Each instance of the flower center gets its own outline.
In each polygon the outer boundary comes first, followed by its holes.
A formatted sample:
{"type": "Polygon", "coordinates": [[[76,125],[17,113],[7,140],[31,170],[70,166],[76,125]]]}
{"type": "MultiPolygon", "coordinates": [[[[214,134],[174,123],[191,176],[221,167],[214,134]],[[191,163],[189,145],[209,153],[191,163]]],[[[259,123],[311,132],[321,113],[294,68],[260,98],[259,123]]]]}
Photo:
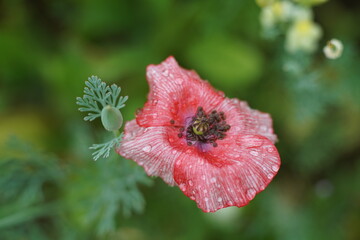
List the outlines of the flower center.
{"type": "Polygon", "coordinates": [[[182,127],[180,128],[180,132],[178,135],[179,138],[185,137],[188,145],[192,145],[198,142],[201,143],[209,143],[216,147],[217,147],[216,141],[220,139],[224,139],[226,136],[225,132],[226,132],[230,129],[230,125],[226,123],[225,119],[226,119],[224,112],[218,112],[214,109],[210,114],[206,114],[202,107],[198,107],[197,111],[195,115],[192,119],[190,123],[186,128],[182,127]]]}

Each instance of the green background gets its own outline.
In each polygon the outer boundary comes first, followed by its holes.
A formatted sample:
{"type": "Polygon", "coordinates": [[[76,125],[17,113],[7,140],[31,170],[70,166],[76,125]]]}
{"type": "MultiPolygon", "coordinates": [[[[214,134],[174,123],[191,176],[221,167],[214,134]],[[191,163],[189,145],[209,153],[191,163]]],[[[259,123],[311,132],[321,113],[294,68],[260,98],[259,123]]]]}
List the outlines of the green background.
{"type": "Polygon", "coordinates": [[[284,50],[284,34],[270,40],[263,37],[259,19],[260,8],[251,0],[198,1],[184,0],[131,0],[110,1],[0,0],[0,239],[173,239],[177,240],[202,239],[360,239],[360,70],[359,66],[360,20],[360,4],[356,1],[331,0],[314,8],[315,20],[324,29],[318,50],[312,55],[288,55],[284,50]],[[92,160],[89,146],[102,140],[105,134],[98,119],[91,124],[82,120],[84,114],[76,110],[75,98],[82,95],[85,79],[95,74],[108,83],[116,83],[129,98],[122,112],[125,120],[133,119],[135,110],[144,104],[148,90],[145,74],[146,65],[159,63],[172,54],[183,67],[196,70],[205,79],[228,96],[247,101],[251,107],[271,114],[279,141],[277,145],[282,161],[280,171],[271,184],[247,206],[240,209],[233,207],[218,212],[205,214],[177,188],[168,187],[161,179],[153,179],[152,184],[144,177],[142,169],[115,155],[109,159],[92,160]],[[322,48],[333,36],[344,42],[344,54],[339,60],[329,60],[324,57],[322,48]],[[139,182],[140,192],[125,188],[139,182]],[[289,66],[301,70],[285,71],[283,66],[289,66]],[[147,203],[142,211],[142,200],[147,203]],[[127,176],[134,172],[134,179],[127,176]]]}

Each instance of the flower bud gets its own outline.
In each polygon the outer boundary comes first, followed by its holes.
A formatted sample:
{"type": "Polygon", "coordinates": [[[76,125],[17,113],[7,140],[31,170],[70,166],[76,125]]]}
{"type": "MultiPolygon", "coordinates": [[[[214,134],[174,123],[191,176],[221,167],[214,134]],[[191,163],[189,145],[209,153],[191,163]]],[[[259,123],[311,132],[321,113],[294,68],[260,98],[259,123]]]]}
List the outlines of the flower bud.
{"type": "Polygon", "coordinates": [[[123,123],[123,118],[121,113],[119,109],[116,108],[109,105],[108,105],[102,109],[101,116],[101,120],[103,125],[106,130],[110,131],[114,131],[119,130],[123,123]]]}
{"type": "Polygon", "coordinates": [[[342,54],[343,50],[343,46],[342,42],[336,39],[331,39],[323,49],[323,51],[326,57],[330,59],[334,59],[339,58],[342,54]]]}

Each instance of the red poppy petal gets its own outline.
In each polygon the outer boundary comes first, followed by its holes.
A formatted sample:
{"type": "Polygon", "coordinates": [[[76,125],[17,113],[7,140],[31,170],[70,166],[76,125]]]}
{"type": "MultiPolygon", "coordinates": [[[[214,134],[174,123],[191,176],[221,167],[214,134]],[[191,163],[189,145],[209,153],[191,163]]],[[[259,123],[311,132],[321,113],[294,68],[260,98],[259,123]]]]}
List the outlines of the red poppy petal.
{"type": "MultiPolygon", "coordinates": [[[[217,108],[218,111],[223,111],[225,114],[227,123],[230,124],[231,128],[227,133],[227,135],[251,134],[261,135],[266,137],[275,143],[278,137],[273,133],[272,120],[269,114],[265,113],[255,110],[251,109],[246,102],[235,99],[230,99],[226,98],[217,108]]],[[[221,144],[221,141],[217,142],[221,144]]]]}
{"type": "Polygon", "coordinates": [[[215,90],[208,82],[203,80],[193,71],[186,70],[180,67],[173,57],[169,57],[165,61],[158,65],[149,65],[147,69],[147,77],[150,87],[150,91],[148,96],[148,100],[143,109],[137,114],[137,123],[141,126],[145,127],[152,126],[170,126],[170,120],[174,120],[176,125],[182,125],[186,117],[194,115],[198,106],[202,106],[205,109],[212,109],[220,103],[224,98],[224,94],[215,90]]]}
{"type": "Polygon", "coordinates": [[[153,127],[145,128],[138,126],[134,119],[126,124],[125,129],[125,134],[120,146],[116,151],[125,158],[133,160],[143,167],[149,176],[160,176],[168,185],[176,185],[176,184],[173,178],[173,172],[175,159],[181,154],[170,146],[170,142],[175,140],[168,138],[170,129],[171,128],[159,127],[153,127]]]}
{"type": "Polygon", "coordinates": [[[276,174],[280,166],[280,160],[278,152],[272,143],[268,138],[257,135],[243,135],[237,137],[236,141],[232,141],[233,144],[226,148],[222,147],[223,156],[213,155],[211,151],[200,155],[197,151],[182,154],[176,161],[174,171],[174,177],[176,182],[185,195],[196,201],[199,208],[206,212],[213,212],[224,207],[233,206],[241,207],[247,204],[254,198],[256,194],[264,190],[276,174]]]}

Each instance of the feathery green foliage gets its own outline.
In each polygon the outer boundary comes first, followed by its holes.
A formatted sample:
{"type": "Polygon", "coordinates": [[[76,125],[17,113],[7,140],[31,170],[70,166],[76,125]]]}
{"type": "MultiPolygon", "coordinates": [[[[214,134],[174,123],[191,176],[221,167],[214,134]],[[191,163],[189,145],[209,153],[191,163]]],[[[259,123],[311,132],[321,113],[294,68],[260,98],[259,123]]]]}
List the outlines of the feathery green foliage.
{"type": "Polygon", "coordinates": [[[78,97],[76,98],[77,102],[76,103],[81,106],[78,111],[84,112],[88,112],[88,115],[84,117],[84,121],[92,121],[97,118],[101,116],[101,112],[104,107],[108,105],[120,109],[124,107],[127,100],[129,96],[120,96],[121,88],[114,84],[109,86],[99,78],[96,76],[90,76],[85,83],[86,87],[84,89],[84,94],[82,98],[78,97]]]}

